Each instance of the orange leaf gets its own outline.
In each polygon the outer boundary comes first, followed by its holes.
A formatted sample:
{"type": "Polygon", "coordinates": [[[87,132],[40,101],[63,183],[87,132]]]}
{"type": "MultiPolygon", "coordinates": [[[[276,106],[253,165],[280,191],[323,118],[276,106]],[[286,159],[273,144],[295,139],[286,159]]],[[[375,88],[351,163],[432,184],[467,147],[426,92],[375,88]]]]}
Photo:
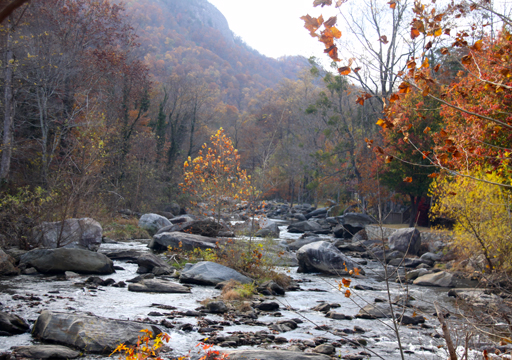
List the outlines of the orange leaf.
{"type": "Polygon", "coordinates": [[[338,73],[339,71],[340,75],[346,75],[350,74],[351,70],[350,67],[346,66],[338,68],[338,73]]]}
{"type": "Polygon", "coordinates": [[[387,44],[389,41],[388,42],[387,37],[386,35],[382,35],[379,39],[380,42],[384,44],[387,44]]]}
{"type": "Polygon", "coordinates": [[[408,93],[411,91],[410,84],[404,81],[404,82],[401,83],[398,88],[399,89],[399,93],[407,94],[408,93]]]}
{"type": "Polygon", "coordinates": [[[360,67],[356,67],[356,68],[352,70],[356,73],[360,71],[362,69],[360,67]]]}
{"type": "Polygon", "coordinates": [[[427,97],[430,91],[430,87],[426,86],[423,90],[422,92],[422,96],[426,97],[426,95],[427,97]]]}
{"type": "Polygon", "coordinates": [[[351,280],[349,279],[342,278],[342,282],[345,287],[349,287],[351,283],[351,280]]]}
{"type": "Polygon", "coordinates": [[[393,94],[392,94],[389,101],[392,103],[400,99],[399,95],[395,93],[393,94]]]}
{"type": "Polygon", "coordinates": [[[461,59],[462,64],[466,65],[470,65],[471,64],[472,56],[473,55],[470,54],[463,56],[461,59]]]}
{"type": "Polygon", "coordinates": [[[434,71],[437,72],[438,72],[439,68],[440,68],[441,64],[437,64],[434,68],[434,71]]]}
{"type": "Polygon", "coordinates": [[[481,51],[481,50],[483,46],[483,41],[481,40],[479,40],[474,43],[474,45],[470,48],[473,50],[477,51],[481,51]]]}
{"type": "Polygon", "coordinates": [[[434,33],[434,37],[438,37],[442,35],[442,28],[439,28],[435,30],[434,33]]]}
{"type": "Polygon", "coordinates": [[[446,55],[449,54],[449,50],[445,47],[442,47],[440,51],[442,55],[446,55]]]}
{"type": "Polygon", "coordinates": [[[427,126],[424,130],[423,133],[426,134],[431,131],[431,128],[427,126]]]}
{"type": "Polygon", "coordinates": [[[393,161],[394,157],[392,156],[386,156],[385,161],[385,163],[391,163],[393,161]]]}
{"type": "Polygon", "coordinates": [[[439,174],[437,173],[433,173],[427,176],[430,178],[435,178],[439,176],[439,174]]]}
{"type": "Polygon", "coordinates": [[[350,289],[349,291],[348,289],[346,290],[344,296],[345,294],[345,297],[349,298],[351,295],[350,289]]]}
{"type": "Polygon", "coordinates": [[[407,177],[403,179],[403,181],[408,183],[412,183],[413,180],[412,177],[407,177]]]}
{"type": "Polygon", "coordinates": [[[327,28],[331,28],[332,27],[336,24],[337,18],[336,16],[333,16],[328,19],[328,20],[324,22],[324,26],[327,28]]]}
{"type": "Polygon", "coordinates": [[[360,269],[356,268],[354,268],[354,271],[355,275],[360,275],[360,269]]]}
{"type": "Polygon", "coordinates": [[[415,28],[411,28],[411,38],[413,39],[417,38],[420,34],[420,32],[415,28]]]}
{"type": "Polygon", "coordinates": [[[341,38],[342,34],[340,30],[333,26],[333,27],[330,28],[330,29],[332,33],[334,38],[338,39],[341,38]]]}
{"type": "Polygon", "coordinates": [[[396,7],[396,1],[394,0],[391,1],[387,3],[389,4],[391,9],[395,9],[396,7]]]}

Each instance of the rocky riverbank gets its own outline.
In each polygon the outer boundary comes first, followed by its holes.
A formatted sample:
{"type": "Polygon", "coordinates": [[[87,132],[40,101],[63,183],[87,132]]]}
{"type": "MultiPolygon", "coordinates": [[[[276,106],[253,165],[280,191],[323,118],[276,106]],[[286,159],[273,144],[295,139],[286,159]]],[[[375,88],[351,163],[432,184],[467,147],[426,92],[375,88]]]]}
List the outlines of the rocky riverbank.
{"type": "MultiPolygon", "coordinates": [[[[165,349],[165,357],[184,355],[198,343],[203,341],[222,351],[230,352],[230,358],[255,358],[278,359],[297,358],[320,359],[335,356],[350,359],[360,359],[379,355],[386,359],[398,358],[397,340],[392,328],[392,315],[399,319],[400,336],[406,354],[429,359],[445,356],[444,344],[433,304],[435,300],[447,314],[451,314],[450,325],[462,328],[455,301],[475,304],[487,295],[485,302],[502,310],[507,306],[506,299],[496,294],[459,289],[476,283],[458,274],[442,270],[438,264],[444,264],[441,249],[425,252],[425,245],[414,229],[407,229],[390,236],[383,251],[381,240],[371,239],[356,225],[368,226],[355,215],[350,219],[330,219],[322,212],[304,221],[316,224],[304,226],[299,221],[290,226],[280,226],[263,219],[261,227],[280,235],[275,241],[262,238],[261,242],[273,241],[272,247],[297,257],[295,265],[279,268],[294,279],[286,290],[270,284],[259,287],[260,294],[240,305],[221,300],[218,285],[229,279],[236,279],[243,283],[253,281],[233,270],[214,263],[204,262],[176,271],[164,256],[154,253],[149,249],[164,235],[168,238],[179,238],[182,245],[210,248],[213,237],[176,231],[175,225],[200,233],[211,232],[208,221],[199,224],[193,218],[173,224],[174,217],[155,228],[153,240],[114,242],[104,238],[98,253],[89,250],[75,249],[35,250],[25,253],[19,251],[11,272],[19,275],[4,277],[0,280],[0,299],[2,312],[0,349],[6,356],[41,358],[57,357],[73,358],[76,350],[88,357],[105,356],[120,343],[136,341],[140,329],[147,328],[156,333],[162,331],[171,334],[171,341],[165,349]],[[78,257],[82,262],[93,254],[90,260],[100,271],[82,268],[74,258],[81,251],[87,251],[87,257],[78,257]],[[341,234],[357,230],[356,236],[337,238],[333,231],[336,227],[341,234]],[[351,281],[347,288],[340,282],[343,276],[351,281]],[[254,348],[267,350],[250,353],[254,348]],[[350,297],[346,297],[346,289],[350,289],[350,297]],[[46,347],[57,343],[61,347],[46,347]]],[[[471,345],[475,350],[490,349],[508,351],[507,345],[500,348],[481,339],[471,345]]],[[[240,223],[244,226],[255,225],[251,222],[240,223]]],[[[216,232],[232,229],[216,228],[216,232]]]]}

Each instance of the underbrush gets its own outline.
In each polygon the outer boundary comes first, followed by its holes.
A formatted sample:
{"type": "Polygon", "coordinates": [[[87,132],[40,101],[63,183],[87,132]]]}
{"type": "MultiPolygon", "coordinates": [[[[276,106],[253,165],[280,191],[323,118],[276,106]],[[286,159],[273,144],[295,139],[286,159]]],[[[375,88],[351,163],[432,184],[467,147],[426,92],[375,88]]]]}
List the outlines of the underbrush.
{"type": "Polygon", "coordinates": [[[119,218],[103,226],[103,235],[108,238],[115,240],[143,239],[151,238],[147,231],[139,227],[138,226],[138,220],[134,218],[130,219],[119,218]]]}
{"type": "Polygon", "coordinates": [[[209,261],[217,263],[233,269],[257,281],[262,282],[270,280],[274,281],[283,287],[287,287],[290,283],[290,279],[287,275],[278,273],[276,270],[279,258],[284,253],[276,250],[275,242],[271,240],[263,240],[259,242],[229,239],[226,243],[222,244],[217,243],[216,249],[208,249],[202,250],[197,248],[192,251],[185,251],[180,248],[168,248],[167,255],[171,260],[172,265],[181,269],[187,263],[192,263],[202,261],[209,261]]]}

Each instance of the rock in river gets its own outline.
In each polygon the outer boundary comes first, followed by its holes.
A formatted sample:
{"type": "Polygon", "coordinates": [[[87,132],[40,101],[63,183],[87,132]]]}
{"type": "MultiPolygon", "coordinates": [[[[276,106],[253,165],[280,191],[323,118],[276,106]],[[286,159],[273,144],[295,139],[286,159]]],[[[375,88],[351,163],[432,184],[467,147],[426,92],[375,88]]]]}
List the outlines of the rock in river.
{"type": "Polygon", "coordinates": [[[4,312],[0,312],[0,335],[5,336],[9,336],[17,334],[21,334],[27,332],[30,328],[28,324],[20,317],[16,315],[4,312]]]}
{"type": "Polygon", "coordinates": [[[406,228],[402,229],[399,229],[392,234],[389,238],[389,246],[391,250],[397,250],[408,255],[417,255],[419,251],[421,245],[421,241],[420,232],[415,228],[406,228]]]}
{"type": "Polygon", "coordinates": [[[442,272],[433,273],[421,276],[414,280],[413,284],[421,286],[430,286],[449,287],[453,286],[453,275],[447,272],[441,271],[442,272]]]}
{"type": "Polygon", "coordinates": [[[358,268],[361,274],[365,273],[360,267],[341,252],[331,243],[324,241],[320,241],[309,244],[302,247],[297,251],[297,258],[299,262],[299,267],[297,271],[305,273],[314,272],[323,272],[338,275],[347,274],[348,271],[358,268]]]}
{"type": "Polygon", "coordinates": [[[33,327],[32,334],[36,339],[71,346],[87,352],[94,353],[110,354],[121,342],[127,345],[133,345],[137,343],[141,330],[149,329],[155,336],[162,332],[159,328],[153,325],[120,320],[109,319],[82,314],[62,313],[47,311],[41,311],[41,313],[33,327]]]}
{"type": "Polygon", "coordinates": [[[29,242],[33,247],[40,246],[53,249],[61,247],[85,249],[93,251],[97,251],[101,244],[102,240],[102,227],[98,222],[90,218],[83,218],[77,219],[73,218],[58,222],[45,222],[35,228],[32,232],[29,242]]]}
{"type": "Polygon", "coordinates": [[[221,282],[228,281],[232,279],[238,281],[243,284],[252,283],[253,280],[228,267],[215,263],[206,261],[202,261],[195,264],[180,274],[180,281],[183,283],[188,283],[204,285],[216,285],[221,282]]]}
{"type": "Polygon", "coordinates": [[[146,230],[150,235],[154,235],[160,229],[166,226],[173,225],[166,217],[153,213],[143,214],[139,221],[138,226],[146,230]]]}
{"type": "Polygon", "coordinates": [[[20,264],[26,264],[35,268],[42,273],[63,273],[66,271],[71,271],[82,274],[110,274],[114,272],[113,263],[106,255],[86,250],[62,248],[56,249],[35,249],[28,252],[21,257],[20,264]]]}
{"type": "Polygon", "coordinates": [[[134,292],[142,292],[165,293],[190,293],[190,289],[179,284],[170,281],[159,279],[146,279],[136,283],[131,284],[128,286],[128,290],[134,292]]]}
{"type": "Polygon", "coordinates": [[[216,246],[217,239],[198,235],[179,232],[164,232],[154,236],[149,246],[152,249],[159,251],[167,250],[168,246],[175,248],[180,248],[186,251],[192,251],[196,248],[203,249],[214,249],[216,246]]]}
{"type": "Polygon", "coordinates": [[[64,346],[56,345],[34,345],[32,346],[21,346],[13,348],[13,352],[17,358],[42,359],[71,359],[76,358],[80,356],[80,352],[69,348],[64,346]]]}

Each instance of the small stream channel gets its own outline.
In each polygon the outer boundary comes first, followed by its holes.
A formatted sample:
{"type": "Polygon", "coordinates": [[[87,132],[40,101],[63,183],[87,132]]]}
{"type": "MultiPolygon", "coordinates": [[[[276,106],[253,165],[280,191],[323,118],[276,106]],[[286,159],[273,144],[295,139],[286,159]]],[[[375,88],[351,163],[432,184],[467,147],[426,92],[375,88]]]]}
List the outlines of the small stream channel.
{"type": "MultiPolygon", "coordinates": [[[[87,275],[69,281],[57,276],[33,275],[0,278],[0,301],[2,310],[15,313],[33,323],[43,309],[65,312],[86,312],[108,318],[143,321],[148,318],[159,321],[165,317],[148,317],[149,312],[162,311],[150,305],[155,304],[172,305],[180,311],[193,310],[199,306],[199,301],[219,295],[220,291],[210,287],[194,285],[191,294],[166,294],[129,292],[126,287],[99,286],[97,290],[90,290],[80,285],[87,279],[87,275]]],[[[396,359],[400,357],[395,335],[390,328],[391,320],[369,320],[365,319],[337,320],[326,318],[324,314],[310,309],[323,301],[341,304],[333,311],[354,317],[366,303],[374,303],[375,298],[388,299],[386,285],[381,279],[383,269],[378,263],[370,261],[364,267],[367,277],[353,279],[351,287],[355,285],[371,286],[374,290],[353,290],[351,298],[345,298],[335,282],[340,278],[318,274],[299,274],[296,267],[281,269],[300,282],[301,291],[287,292],[285,296],[274,298],[281,304],[279,313],[261,313],[257,321],[272,324],[279,320],[298,318],[304,320],[297,329],[275,335],[287,338],[289,343],[278,346],[285,348],[294,343],[321,337],[338,341],[340,337],[315,327],[327,324],[332,330],[344,330],[350,340],[366,339],[368,348],[386,359],[396,359]],[[349,334],[356,326],[362,328],[366,332],[349,334]]],[[[416,326],[400,326],[400,334],[407,359],[435,359],[446,358],[446,350],[437,347],[444,345],[444,339],[433,336],[440,332],[437,319],[433,315],[435,311],[432,304],[434,300],[449,311],[453,311],[453,302],[447,295],[447,289],[412,286],[408,287],[409,294],[415,299],[411,304],[416,307],[415,311],[426,318],[425,324],[416,326]]],[[[172,336],[169,345],[173,350],[172,355],[185,354],[206,336],[195,331],[188,332],[160,327],[172,336]]],[[[117,260],[114,264],[125,269],[101,278],[113,278],[116,282],[128,280],[136,276],[137,264],[117,260]]],[[[29,345],[35,343],[29,333],[10,337],[0,337],[0,353],[9,350],[12,346],[29,345]]],[[[128,241],[116,244],[102,244],[100,252],[125,249],[148,251],[146,243],[139,241],[128,241]]],[[[233,325],[224,327],[219,333],[226,334],[237,331],[249,332],[270,331],[266,326],[233,325]]],[[[336,349],[338,355],[357,354],[365,349],[344,345],[336,349]]],[[[173,318],[176,323],[197,324],[197,318],[191,317],[173,318]]],[[[281,239],[297,239],[301,234],[289,234],[285,227],[281,227],[281,239]]],[[[391,283],[391,299],[395,298],[403,292],[397,283],[391,283]]],[[[224,321],[223,317],[218,315],[207,315],[210,320],[224,321]]]]}

